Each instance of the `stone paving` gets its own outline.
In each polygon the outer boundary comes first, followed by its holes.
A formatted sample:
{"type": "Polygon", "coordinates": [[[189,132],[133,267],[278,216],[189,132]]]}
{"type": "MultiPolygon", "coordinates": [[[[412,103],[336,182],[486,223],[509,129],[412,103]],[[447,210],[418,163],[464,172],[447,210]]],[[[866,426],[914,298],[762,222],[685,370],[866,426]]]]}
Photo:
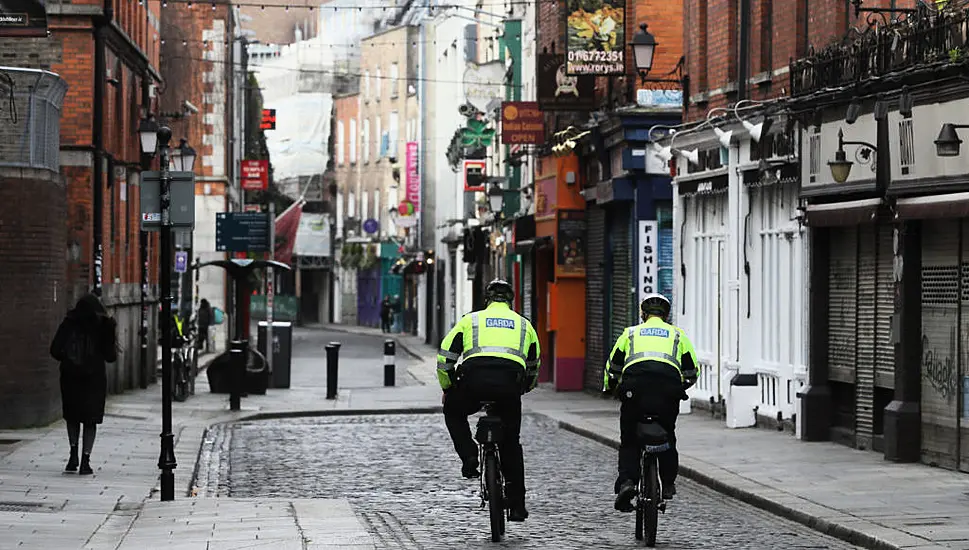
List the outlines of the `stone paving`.
{"type": "MultiPolygon", "coordinates": [[[[62,473],[67,447],[62,421],[41,429],[0,432],[0,550],[8,548],[120,548],[128,539],[136,540],[144,529],[164,530],[150,521],[154,514],[164,521],[190,516],[189,502],[206,502],[205,506],[240,506],[231,514],[211,516],[213,530],[192,530],[194,539],[172,537],[158,543],[187,548],[210,548],[225,531],[216,529],[232,516],[249,518],[250,526],[235,525],[240,530],[261,525],[260,512],[244,510],[248,500],[190,499],[191,490],[219,490],[221,471],[199,476],[199,487],[191,486],[197,456],[229,448],[232,439],[217,440],[218,429],[205,433],[209,426],[256,418],[411,411],[440,411],[440,394],[433,371],[434,349],[413,337],[398,334],[397,387],[382,388],[382,335],[376,330],[339,326],[295,329],[293,388],[243,398],[243,411],[228,411],[227,396],[208,393],[205,375],[199,379],[198,394],[173,406],[176,439],[176,502],[159,504],[157,459],[160,427],[160,386],[109,397],[105,424],[101,425],[93,459],[96,475],[85,477],[62,473]],[[339,395],[334,400],[324,400],[325,366],[323,347],[330,340],[342,340],[339,395]]],[[[825,443],[802,443],[785,434],[760,430],[729,430],[707,416],[696,414],[680,418],[682,473],[722,492],[870,548],[904,548],[912,550],[969,549],[969,475],[918,465],[901,465],[884,462],[879,455],[825,443]]],[[[562,427],[609,445],[616,441],[616,403],[580,393],[558,393],[542,388],[524,398],[528,410],[544,414],[562,427]]],[[[331,516],[352,533],[368,530],[375,533],[371,548],[384,544],[386,533],[395,533],[393,519],[381,511],[353,515],[345,502],[336,501],[331,516]]],[[[302,539],[305,547],[318,544],[327,527],[316,525],[316,540],[302,539]]],[[[269,503],[298,510],[297,498],[269,503]]],[[[399,537],[386,544],[419,547],[399,537]]],[[[299,513],[290,516],[294,525],[303,525],[299,513]]],[[[222,547],[252,547],[252,541],[222,547]]],[[[275,534],[285,540],[291,532],[284,529],[275,534]]],[[[723,498],[712,492],[703,498],[723,498]]]]}
{"type": "MultiPolygon", "coordinates": [[[[347,498],[372,533],[379,549],[491,548],[487,510],[480,509],[479,481],[459,478],[460,463],[454,453],[441,416],[410,414],[330,417],[243,422],[221,428],[231,432],[229,481],[218,491],[236,498],[347,498]]],[[[530,517],[524,524],[510,523],[501,548],[608,549],[634,547],[634,516],[612,510],[615,454],[610,448],[559,428],[557,423],[542,416],[527,415],[522,423],[530,517]]],[[[678,494],[661,520],[658,537],[661,547],[684,549],[721,547],[735,549],[848,549],[854,546],[724,496],[685,479],[678,484],[678,494]]]]}
{"type": "MultiPolygon", "coordinates": [[[[0,432],[0,531],[0,550],[9,548],[66,549],[87,548],[116,549],[124,537],[140,530],[141,506],[147,499],[156,510],[170,509],[171,517],[179,517],[181,502],[191,493],[193,472],[207,426],[260,415],[324,414],[336,411],[441,407],[439,390],[422,385],[407,376],[408,356],[400,356],[396,387],[383,388],[383,340],[375,337],[297,328],[294,335],[294,360],[291,389],[270,389],[266,395],[252,395],[243,399],[241,412],[228,411],[228,396],[209,393],[205,373],[198,378],[196,394],[183,403],[173,403],[173,423],[176,440],[176,503],[159,503],[157,466],[161,417],[160,384],[108,398],[105,421],[100,427],[92,458],[95,474],[89,477],[62,473],[68,450],[64,424],[61,420],[45,428],[0,432]],[[325,364],[323,346],[331,340],[343,341],[338,398],[325,400],[325,364]]],[[[184,538],[176,541],[185,548],[206,548],[210,539],[189,540],[184,538]]],[[[202,359],[203,366],[215,356],[209,354],[202,359]]]]}
{"type": "MultiPolygon", "coordinates": [[[[940,550],[944,548],[969,550],[969,475],[918,464],[898,464],[885,461],[880,454],[852,449],[834,443],[797,441],[791,434],[761,429],[726,430],[722,421],[713,420],[707,412],[679,416],[677,431],[681,460],[681,474],[760,507],[871,548],[902,548],[914,550],[940,550]]],[[[618,444],[618,402],[582,393],[559,393],[542,388],[525,397],[525,407],[559,421],[564,427],[611,445],[618,444]]],[[[435,348],[412,336],[398,335],[398,341],[422,367],[413,369],[415,377],[432,384],[435,348]]],[[[361,334],[375,332],[361,327],[333,327],[333,330],[352,330],[361,334]]]]}

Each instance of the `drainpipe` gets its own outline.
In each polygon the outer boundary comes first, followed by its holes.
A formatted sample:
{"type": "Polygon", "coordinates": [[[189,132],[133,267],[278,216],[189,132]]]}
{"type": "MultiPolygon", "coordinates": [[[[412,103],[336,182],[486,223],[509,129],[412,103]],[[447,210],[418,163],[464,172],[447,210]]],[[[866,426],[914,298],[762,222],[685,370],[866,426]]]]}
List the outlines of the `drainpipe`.
{"type": "Polygon", "coordinates": [[[738,78],[737,101],[748,99],[748,84],[750,77],[750,52],[751,16],[751,0],[740,0],[739,5],[739,49],[738,78]]]}
{"type": "Polygon", "coordinates": [[[93,248],[94,280],[93,291],[97,296],[102,296],[103,264],[103,187],[104,137],[103,126],[106,71],[105,50],[105,30],[111,23],[113,16],[113,8],[110,0],[104,0],[103,14],[94,18],[94,57],[93,123],[92,134],[94,151],[93,152],[93,248]]]}
{"type": "MultiPolygon", "coordinates": [[[[140,380],[140,387],[145,390],[148,386],[148,379],[154,375],[148,365],[149,361],[148,345],[149,341],[148,334],[149,330],[148,281],[148,232],[139,230],[140,286],[140,353],[139,357],[141,373],[140,380]]],[[[142,105],[144,109],[144,117],[150,113],[150,96],[151,76],[146,70],[141,82],[142,105]]],[[[151,156],[142,153],[141,160],[142,173],[150,169],[151,163],[151,156]]]]}

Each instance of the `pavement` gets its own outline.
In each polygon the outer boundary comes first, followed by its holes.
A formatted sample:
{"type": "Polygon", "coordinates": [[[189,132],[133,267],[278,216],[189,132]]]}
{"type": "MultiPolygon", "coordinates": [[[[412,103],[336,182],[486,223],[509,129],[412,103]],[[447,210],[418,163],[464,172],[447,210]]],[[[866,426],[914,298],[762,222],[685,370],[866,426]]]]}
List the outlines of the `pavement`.
{"type": "MultiPolygon", "coordinates": [[[[228,411],[228,396],[209,393],[205,374],[199,376],[196,395],[173,405],[173,425],[176,438],[176,501],[159,503],[157,462],[161,412],[160,385],[110,397],[92,458],[94,476],[61,473],[68,451],[63,421],[38,429],[0,432],[0,548],[72,549],[167,548],[384,548],[381,531],[373,526],[387,518],[356,509],[351,498],[299,498],[266,484],[257,497],[220,490],[219,485],[234,481],[220,472],[233,453],[227,433],[246,431],[246,425],[291,426],[280,419],[296,416],[317,417],[317,422],[336,417],[354,418],[440,411],[440,394],[433,367],[435,349],[412,336],[394,335],[398,343],[396,387],[383,387],[383,338],[379,330],[342,326],[295,328],[292,387],[243,398],[241,411],[228,411]],[[338,398],[324,400],[326,373],[321,346],[331,339],[342,341],[338,398]],[[214,464],[214,471],[198,469],[197,464],[214,464]]],[[[885,462],[879,455],[828,443],[803,443],[786,434],[757,429],[729,430],[703,413],[681,416],[678,429],[682,475],[705,487],[859,546],[881,549],[936,550],[944,548],[969,550],[969,475],[926,466],[885,462]]],[[[615,447],[618,440],[618,403],[582,393],[561,393],[541,388],[525,397],[526,409],[588,444],[598,442],[615,447]]],[[[258,485],[261,469],[246,472],[258,485]]],[[[564,494],[560,501],[574,506],[575,499],[564,494]]],[[[716,546],[737,548],[726,540],[716,546]]],[[[364,465],[369,456],[353,457],[364,465]]],[[[313,465],[318,457],[310,456],[305,462],[313,465]]],[[[421,547],[401,541],[399,547],[421,547]]],[[[307,465],[294,462],[293,471],[307,465]]],[[[203,366],[215,356],[202,357],[203,366]]]]}
{"type": "MultiPolygon", "coordinates": [[[[881,455],[828,442],[803,442],[786,433],[754,428],[729,430],[707,413],[696,412],[679,417],[677,428],[681,475],[739,500],[860,546],[876,549],[936,550],[947,549],[969,550],[969,474],[917,464],[901,464],[885,461],[881,455]]],[[[619,447],[618,402],[579,392],[560,393],[541,387],[524,398],[525,408],[556,420],[563,428],[613,447],[619,447]]],[[[436,383],[433,368],[437,348],[412,335],[394,335],[399,345],[422,366],[413,375],[429,384],[436,383]]],[[[362,327],[334,326],[330,329],[362,334],[380,334],[379,330],[362,327]]]]}

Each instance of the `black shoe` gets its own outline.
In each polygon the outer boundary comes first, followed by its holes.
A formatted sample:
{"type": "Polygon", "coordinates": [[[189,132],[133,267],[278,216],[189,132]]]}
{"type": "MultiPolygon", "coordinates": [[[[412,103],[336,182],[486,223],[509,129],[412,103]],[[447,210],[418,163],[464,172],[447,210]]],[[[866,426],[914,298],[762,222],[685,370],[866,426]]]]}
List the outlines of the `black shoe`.
{"type": "Polygon", "coordinates": [[[479,464],[476,458],[472,460],[463,461],[462,470],[462,476],[469,479],[478,478],[481,476],[479,469],[479,464]]]}
{"type": "Polygon", "coordinates": [[[632,503],[632,501],[638,492],[637,483],[628,479],[621,484],[614,506],[616,510],[623,512],[630,512],[635,509],[632,503]]]}
{"type": "Polygon", "coordinates": [[[522,522],[527,519],[529,515],[524,503],[521,503],[510,507],[508,515],[508,521],[515,522],[522,522]]]}
{"type": "Polygon", "coordinates": [[[671,500],[676,493],[675,483],[667,486],[665,484],[663,487],[662,496],[664,500],[671,500]]]}
{"type": "Polygon", "coordinates": [[[93,470],[90,465],[90,454],[84,454],[81,459],[80,466],[79,475],[89,475],[93,474],[93,470]]]}
{"type": "Polygon", "coordinates": [[[65,472],[73,472],[77,471],[79,463],[78,450],[76,446],[72,446],[70,452],[69,460],[65,468],[65,472]]]}

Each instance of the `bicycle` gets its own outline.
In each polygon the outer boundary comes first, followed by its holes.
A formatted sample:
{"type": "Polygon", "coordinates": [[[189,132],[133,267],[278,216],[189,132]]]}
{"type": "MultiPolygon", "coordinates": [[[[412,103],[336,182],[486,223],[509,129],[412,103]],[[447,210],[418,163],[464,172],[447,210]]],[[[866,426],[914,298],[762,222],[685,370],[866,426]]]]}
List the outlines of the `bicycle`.
{"type": "Polygon", "coordinates": [[[666,430],[658,424],[659,417],[648,415],[637,425],[637,435],[642,449],[640,464],[641,473],[636,501],[636,528],[635,535],[637,540],[644,540],[646,547],[655,547],[659,511],[665,514],[666,504],[662,497],[662,483],[659,470],[658,454],[666,451],[671,448],[666,430]]]}
{"type": "Polygon", "coordinates": [[[483,466],[481,478],[481,509],[488,503],[489,511],[492,542],[500,542],[505,532],[507,509],[505,505],[504,482],[501,470],[500,456],[498,450],[498,444],[503,437],[502,422],[493,409],[495,403],[487,400],[484,404],[485,415],[479,418],[476,428],[476,439],[479,444],[479,463],[483,466]]]}
{"type": "Polygon", "coordinates": [[[186,401],[188,397],[195,394],[196,363],[197,359],[194,349],[194,334],[193,325],[189,324],[183,336],[175,336],[174,341],[172,360],[173,391],[172,396],[175,401],[182,402],[186,401]]]}

